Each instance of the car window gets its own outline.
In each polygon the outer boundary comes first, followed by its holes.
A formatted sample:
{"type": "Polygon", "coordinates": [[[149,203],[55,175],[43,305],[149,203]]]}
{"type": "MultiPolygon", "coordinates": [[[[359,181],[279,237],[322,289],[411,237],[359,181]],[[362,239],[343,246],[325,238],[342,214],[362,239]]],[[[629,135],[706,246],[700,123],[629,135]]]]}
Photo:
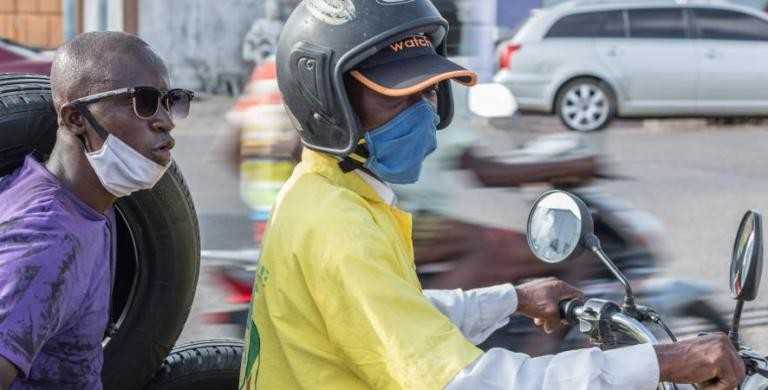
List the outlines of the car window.
{"type": "Polygon", "coordinates": [[[694,12],[699,33],[699,37],[705,39],[728,40],[759,41],[768,41],[768,22],[754,16],[734,11],[719,9],[695,9],[694,12]]]}
{"type": "Polygon", "coordinates": [[[595,37],[600,21],[600,16],[596,13],[582,13],[565,16],[556,22],[549,31],[546,37],[551,38],[567,38],[590,37],[595,37]]]}
{"type": "Polygon", "coordinates": [[[625,31],[624,20],[622,11],[604,11],[600,12],[581,13],[566,16],[557,21],[551,28],[545,37],[550,38],[583,38],[587,37],[592,38],[598,37],[607,38],[620,38],[626,36],[625,31]]]}
{"type": "Polygon", "coordinates": [[[602,12],[601,27],[597,35],[602,38],[622,38],[626,37],[626,31],[625,20],[623,11],[610,11],[606,12],[602,12]]]}
{"type": "Polygon", "coordinates": [[[681,39],[687,37],[685,20],[683,10],[678,8],[660,8],[658,9],[634,9],[628,10],[630,37],[635,38],[652,38],[681,39]]]}

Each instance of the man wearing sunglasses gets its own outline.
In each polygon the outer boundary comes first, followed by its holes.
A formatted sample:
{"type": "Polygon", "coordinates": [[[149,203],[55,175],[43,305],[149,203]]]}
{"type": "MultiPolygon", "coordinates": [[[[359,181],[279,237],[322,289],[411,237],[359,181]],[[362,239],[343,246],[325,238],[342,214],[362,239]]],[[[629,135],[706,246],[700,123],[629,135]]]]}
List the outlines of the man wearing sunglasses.
{"type": "Polygon", "coordinates": [[[0,389],[101,389],[102,341],[109,317],[110,298],[115,266],[115,216],[112,206],[117,199],[154,186],[169,168],[174,141],[170,134],[175,120],[187,115],[193,94],[187,90],[169,89],[169,75],[164,63],[145,42],[132,35],[114,32],[99,32],[80,35],[57,50],[51,74],[53,101],[59,125],[55,147],[48,161],[43,163],[28,155],[22,167],[0,181],[0,389]]]}

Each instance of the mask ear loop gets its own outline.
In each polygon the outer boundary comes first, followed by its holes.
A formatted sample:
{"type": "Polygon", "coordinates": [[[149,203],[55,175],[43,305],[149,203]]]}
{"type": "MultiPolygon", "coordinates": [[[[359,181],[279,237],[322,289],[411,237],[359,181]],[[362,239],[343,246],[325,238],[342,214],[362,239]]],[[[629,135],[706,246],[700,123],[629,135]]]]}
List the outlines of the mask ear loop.
{"type": "MultiPolygon", "coordinates": [[[[101,126],[86,106],[77,104],[75,107],[92,127],[101,138],[106,141],[109,134],[105,128],[101,126]]],[[[79,137],[85,148],[88,152],[88,144],[86,139],[84,135],[80,135],[79,137]]]]}

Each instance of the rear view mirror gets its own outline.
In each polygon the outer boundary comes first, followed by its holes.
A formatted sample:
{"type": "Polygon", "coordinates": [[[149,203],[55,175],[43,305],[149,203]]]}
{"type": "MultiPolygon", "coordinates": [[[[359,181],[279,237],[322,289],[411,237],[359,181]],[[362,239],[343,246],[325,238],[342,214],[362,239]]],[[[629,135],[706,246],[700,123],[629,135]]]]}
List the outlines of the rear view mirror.
{"type": "Polygon", "coordinates": [[[737,301],[729,334],[730,340],[738,350],[740,344],[739,335],[740,321],[745,301],[751,301],[756,299],[762,277],[763,255],[763,245],[762,218],[760,214],[754,211],[748,211],[742,219],[735,241],[730,267],[730,287],[732,295],[737,301]]]}
{"type": "Polygon", "coordinates": [[[599,239],[594,233],[594,224],[590,210],[586,204],[576,196],[567,192],[559,190],[555,190],[546,193],[537,199],[529,216],[527,228],[527,239],[529,247],[536,257],[547,263],[558,263],[577,258],[586,250],[592,251],[616,277],[625,289],[624,310],[635,310],[634,297],[630,284],[621,271],[603,251],[599,239]]]}
{"type": "Polygon", "coordinates": [[[517,111],[518,107],[514,97],[510,91],[501,84],[490,83],[488,84],[479,84],[469,89],[468,104],[470,111],[479,116],[487,118],[497,118],[510,117],[517,111]]]}
{"type": "Polygon", "coordinates": [[[564,191],[552,191],[542,195],[535,203],[528,220],[527,235],[529,246],[537,258],[548,263],[559,263],[572,258],[578,257],[584,249],[582,243],[584,236],[593,234],[593,223],[591,215],[585,204],[578,198],[564,191]]]}
{"type": "Polygon", "coordinates": [[[745,301],[751,301],[756,299],[762,278],[763,258],[763,243],[762,218],[760,214],[754,211],[750,211],[745,214],[740,225],[734,245],[730,269],[730,287],[733,298],[745,301]]]}

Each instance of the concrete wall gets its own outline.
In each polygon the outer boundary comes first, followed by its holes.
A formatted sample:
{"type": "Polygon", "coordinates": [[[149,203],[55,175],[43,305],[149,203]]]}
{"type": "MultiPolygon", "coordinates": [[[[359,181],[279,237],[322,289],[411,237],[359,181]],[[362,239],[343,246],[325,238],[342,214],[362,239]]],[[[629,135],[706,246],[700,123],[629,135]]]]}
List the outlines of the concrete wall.
{"type": "Polygon", "coordinates": [[[210,92],[223,92],[228,81],[245,79],[254,65],[242,59],[242,46],[244,37],[256,20],[264,17],[264,2],[259,0],[144,0],[139,3],[139,35],[157,50],[169,66],[175,86],[210,92]]]}
{"type": "Polygon", "coordinates": [[[0,0],[0,37],[11,39],[29,45],[50,48],[56,47],[62,42],[63,36],[61,0],[0,0]]]}
{"type": "MultiPolygon", "coordinates": [[[[498,36],[497,19],[497,13],[498,5],[496,0],[454,0],[459,10],[459,21],[461,25],[460,34],[461,47],[458,54],[466,58],[466,64],[479,75],[480,82],[490,82],[495,71],[495,42],[498,36]]],[[[500,4],[508,0],[499,0],[500,4]]]]}

